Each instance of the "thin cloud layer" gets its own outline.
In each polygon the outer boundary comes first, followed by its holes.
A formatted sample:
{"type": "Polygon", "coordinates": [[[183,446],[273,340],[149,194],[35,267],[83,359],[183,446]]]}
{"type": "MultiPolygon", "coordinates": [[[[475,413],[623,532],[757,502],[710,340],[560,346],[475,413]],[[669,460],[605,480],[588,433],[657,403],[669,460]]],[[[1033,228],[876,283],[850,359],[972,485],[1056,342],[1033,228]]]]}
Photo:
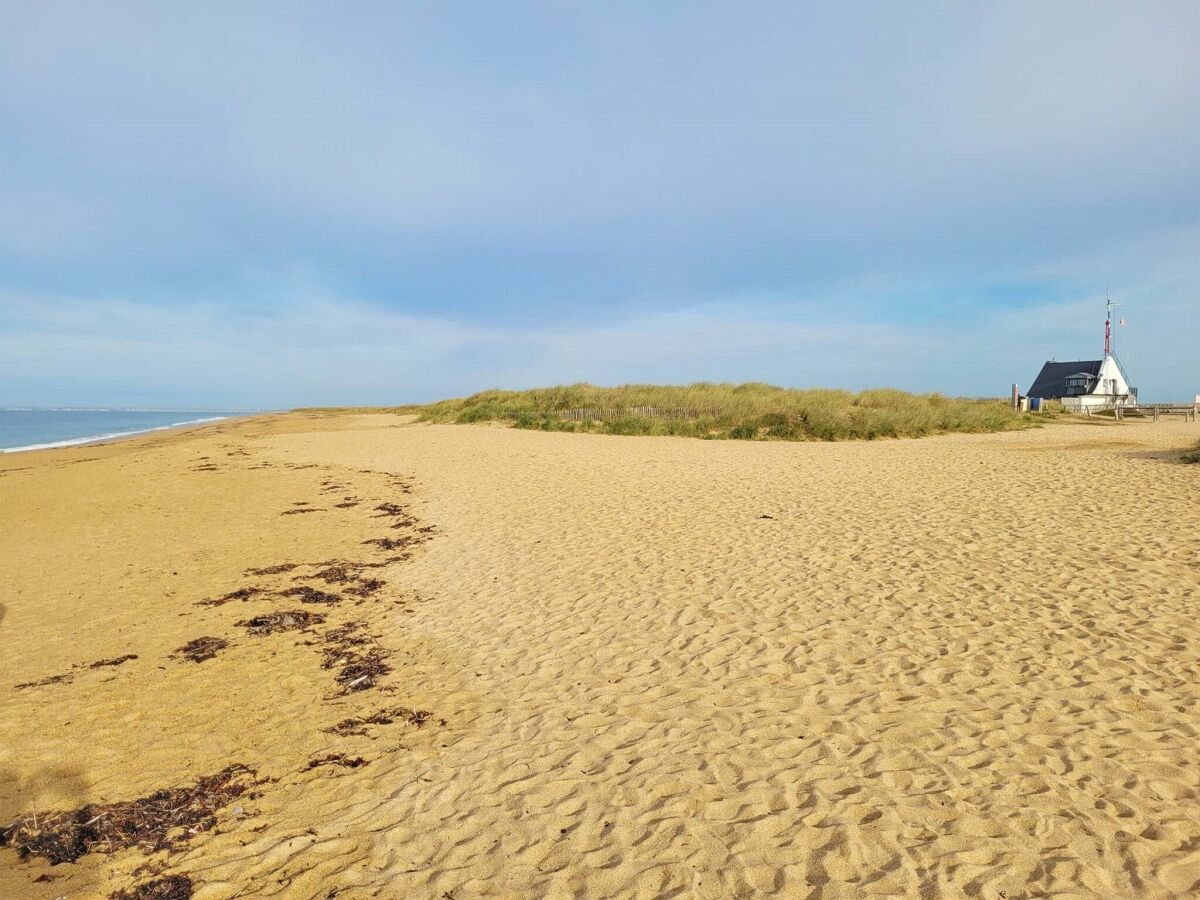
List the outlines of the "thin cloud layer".
{"type": "Polygon", "coordinates": [[[1200,389],[1195,353],[1168,347],[1181,326],[1195,328],[1200,140],[1200,10],[1186,3],[897,7],[889,4],[557,8],[546,4],[316,7],[232,4],[195,8],[136,4],[0,4],[0,246],[0,343],[12,362],[0,371],[0,403],[78,403],[81,382],[98,402],[198,402],[279,405],[319,402],[404,402],[490,386],[544,382],[763,378],[790,384],[885,384],[958,393],[998,393],[1047,355],[1094,354],[1087,317],[1050,348],[1033,347],[1064,314],[1096,308],[1106,282],[1122,300],[1145,359],[1126,359],[1146,395],[1185,396],[1200,389]],[[983,359],[999,358],[1003,371],[982,375],[983,359]]]}

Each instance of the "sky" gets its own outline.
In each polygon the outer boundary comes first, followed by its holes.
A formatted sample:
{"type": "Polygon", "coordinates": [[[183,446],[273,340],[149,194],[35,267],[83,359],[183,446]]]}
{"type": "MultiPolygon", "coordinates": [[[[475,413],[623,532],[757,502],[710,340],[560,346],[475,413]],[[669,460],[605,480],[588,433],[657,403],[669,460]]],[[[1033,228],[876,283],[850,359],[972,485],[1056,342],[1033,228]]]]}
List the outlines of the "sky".
{"type": "Polygon", "coordinates": [[[788,386],[892,387],[970,396],[1004,396],[1013,382],[1027,387],[1045,359],[1095,358],[1102,352],[1105,293],[1118,303],[1117,351],[1145,401],[1190,399],[1200,386],[1200,2],[873,3],[733,2],[94,3],[0,0],[0,405],[138,405],[261,408],[418,402],[482,390],[577,382],[767,381],[788,386]]]}

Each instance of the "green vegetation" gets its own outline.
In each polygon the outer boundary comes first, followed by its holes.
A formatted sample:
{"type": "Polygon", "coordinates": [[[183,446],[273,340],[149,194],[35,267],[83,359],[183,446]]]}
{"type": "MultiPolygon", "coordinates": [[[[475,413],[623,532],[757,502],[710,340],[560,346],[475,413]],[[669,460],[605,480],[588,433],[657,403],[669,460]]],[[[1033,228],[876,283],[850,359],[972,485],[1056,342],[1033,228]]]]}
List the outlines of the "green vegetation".
{"type": "Polygon", "coordinates": [[[465,423],[497,421],[528,429],[631,435],[669,434],[713,438],[769,440],[834,440],[912,437],[949,432],[988,432],[1028,427],[1046,419],[1042,416],[1014,413],[1003,400],[954,399],[937,394],[916,395],[892,389],[877,389],[858,392],[826,389],[794,390],[758,383],[734,384],[697,383],[685,386],[630,385],[608,388],[580,384],[522,391],[492,390],[418,407],[399,407],[392,411],[416,413],[421,421],[465,423]]]}

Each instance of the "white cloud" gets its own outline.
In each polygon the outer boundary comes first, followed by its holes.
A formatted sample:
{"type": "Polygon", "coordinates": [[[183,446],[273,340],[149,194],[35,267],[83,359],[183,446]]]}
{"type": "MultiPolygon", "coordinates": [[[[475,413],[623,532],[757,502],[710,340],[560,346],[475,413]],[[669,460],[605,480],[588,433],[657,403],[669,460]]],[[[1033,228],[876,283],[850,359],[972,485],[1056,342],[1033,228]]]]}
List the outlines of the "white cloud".
{"type": "MultiPolygon", "coordinates": [[[[491,387],[524,387],[583,380],[609,384],[634,381],[759,380],[798,386],[868,387],[881,385],[975,395],[1001,395],[1010,382],[1028,383],[1046,358],[1093,357],[1101,348],[1104,292],[1091,277],[1100,262],[1077,258],[1048,266],[1061,281],[1078,284],[1053,301],[996,306],[969,321],[948,317],[886,318],[895,299],[921,292],[921,285],[880,276],[848,281],[802,295],[740,295],[659,312],[631,313],[606,322],[603,314],[570,326],[482,325],[447,316],[412,315],[333,294],[301,281],[287,298],[251,308],[209,301],[168,305],[111,298],[0,296],[0,352],[9,364],[0,383],[0,404],[165,403],[252,405],[382,404],[429,400],[491,387]]],[[[1195,233],[1170,233],[1159,242],[1112,249],[1117,258],[1144,254],[1140,279],[1113,285],[1130,325],[1118,334],[1119,350],[1147,399],[1173,399],[1200,391],[1200,359],[1188,337],[1200,332],[1200,305],[1191,300],[1200,261],[1186,253],[1195,233]]]]}
{"type": "Polygon", "coordinates": [[[773,4],[666,12],[652,4],[581,6],[447,4],[357,11],[260,5],[28,4],[0,8],[0,317],[0,402],[107,402],[292,403],[379,402],[557,381],[739,379],[993,392],[1051,355],[1092,352],[1086,316],[1106,278],[1127,307],[1129,366],[1146,391],[1190,391],[1197,353],[1181,335],[1197,325],[1197,185],[1200,18],[1189,5],[1101,3],[928,6],[773,4]],[[1046,287],[1046,301],[1004,307],[1004,284],[1046,287]]]}

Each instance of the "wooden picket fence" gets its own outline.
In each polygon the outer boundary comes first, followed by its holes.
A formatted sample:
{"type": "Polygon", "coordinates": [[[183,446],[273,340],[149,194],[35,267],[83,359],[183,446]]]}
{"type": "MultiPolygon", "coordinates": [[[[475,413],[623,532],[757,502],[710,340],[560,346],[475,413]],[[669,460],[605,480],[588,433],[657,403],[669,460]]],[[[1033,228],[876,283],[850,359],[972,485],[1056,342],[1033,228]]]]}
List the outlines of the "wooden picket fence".
{"type": "Polygon", "coordinates": [[[673,418],[694,419],[709,415],[718,415],[716,408],[669,408],[650,406],[633,406],[631,407],[611,407],[579,408],[559,411],[560,418],[572,421],[600,421],[630,417],[653,418],[673,418]]]}

